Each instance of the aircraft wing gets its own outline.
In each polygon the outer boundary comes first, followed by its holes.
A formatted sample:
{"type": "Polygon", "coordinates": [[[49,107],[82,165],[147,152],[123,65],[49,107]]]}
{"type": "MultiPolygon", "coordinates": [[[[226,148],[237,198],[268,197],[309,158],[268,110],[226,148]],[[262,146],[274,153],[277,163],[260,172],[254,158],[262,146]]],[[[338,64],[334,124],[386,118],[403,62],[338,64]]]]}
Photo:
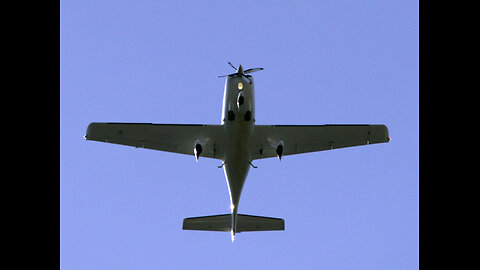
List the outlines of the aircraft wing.
{"type": "Polygon", "coordinates": [[[283,144],[283,156],[318,151],[328,150],[340,148],[388,142],[390,140],[388,130],[385,125],[256,125],[254,130],[253,153],[252,159],[257,159],[273,157],[277,157],[276,149],[279,144],[283,144]]]}
{"type": "Polygon", "coordinates": [[[206,157],[220,159],[223,157],[223,126],[219,125],[183,124],[163,124],[141,123],[101,123],[95,122],[89,124],[85,139],[90,140],[137,147],[183,154],[194,155],[194,147],[197,142],[202,145],[201,157],[206,157]]]}

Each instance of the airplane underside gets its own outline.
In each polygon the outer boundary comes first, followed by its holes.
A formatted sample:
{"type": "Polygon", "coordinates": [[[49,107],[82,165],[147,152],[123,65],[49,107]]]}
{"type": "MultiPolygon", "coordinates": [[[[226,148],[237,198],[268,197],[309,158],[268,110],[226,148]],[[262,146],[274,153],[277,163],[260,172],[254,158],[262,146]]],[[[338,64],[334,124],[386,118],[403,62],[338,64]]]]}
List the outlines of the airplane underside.
{"type": "Polygon", "coordinates": [[[194,156],[197,162],[200,157],[212,158],[221,160],[227,182],[230,198],[230,214],[185,218],[183,224],[183,230],[217,231],[230,232],[233,241],[236,233],[252,231],[267,231],[284,230],[284,219],[238,214],[238,207],[242,190],[253,160],[267,158],[276,157],[280,160],[284,156],[349,147],[389,142],[390,138],[387,127],[383,125],[358,124],[346,125],[255,125],[254,86],[253,76],[247,74],[264,69],[258,68],[243,70],[241,65],[237,68],[230,64],[237,72],[220,77],[227,77],[225,84],[222,112],[221,125],[189,124],[117,123],[102,123],[94,122],[89,124],[86,132],[85,139],[90,140],[190,155],[194,156]]]}

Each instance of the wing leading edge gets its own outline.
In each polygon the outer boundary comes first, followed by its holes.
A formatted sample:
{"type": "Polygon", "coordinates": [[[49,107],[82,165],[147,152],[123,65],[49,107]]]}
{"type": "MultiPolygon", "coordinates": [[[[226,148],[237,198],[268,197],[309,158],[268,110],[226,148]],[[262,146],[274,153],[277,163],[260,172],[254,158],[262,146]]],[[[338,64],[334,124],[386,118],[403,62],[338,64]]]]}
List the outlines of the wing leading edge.
{"type": "Polygon", "coordinates": [[[201,156],[218,159],[222,159],[223,155],[223,126],[219,125],[183,124],[163,124],[141,123],[101,123],[95,122],[89,124],[85,139],[90,140],[137,147],[183,154],[194,155],[194,150],[195,144],[199,143],[203,146],[201,156]]]}
{"type": "Polygon", "coordinates": [[[257,159],[273,157],[277,156],[276,149],[279,144],[282,144],[283,151],[283,155],[289,155],[341,148],[380,143],[385,143],[390,140],[388,129],[385,125],[256,125],[254,132],[253,159],[257,159]]]}

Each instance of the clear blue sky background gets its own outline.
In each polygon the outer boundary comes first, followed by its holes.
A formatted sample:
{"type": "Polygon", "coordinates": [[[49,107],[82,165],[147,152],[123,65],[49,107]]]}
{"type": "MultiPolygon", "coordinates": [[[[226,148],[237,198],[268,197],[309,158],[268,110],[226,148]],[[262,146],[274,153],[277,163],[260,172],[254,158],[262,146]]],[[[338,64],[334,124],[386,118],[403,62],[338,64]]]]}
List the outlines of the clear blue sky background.
{"type": "Polygon", "coordinates": [[[61,62],[60,117],[60,265],[62,269],[281,269],[418,269],[419,215],[419,26],[417,1],[60,1],[60,58],[61,62]],[[224,80],[215,77],[232,72],[226,61],[249,68],[261,66],[266,70],[254,74],[256,81],[256,124],[387,124],[392,138],[390,143],[320,152],[253,162],[259,169],[250,169],[239,206],[239,213],[285,218],[284,232],[240,233],[232,245],[229,233],[181,231],[184,217],[229,213],[229,197],[223,170],[217,168],[219,161],[201,158],[198,164],[189,156],[83,140],[87,125],[93,121],[220,124],[224,80]]]}

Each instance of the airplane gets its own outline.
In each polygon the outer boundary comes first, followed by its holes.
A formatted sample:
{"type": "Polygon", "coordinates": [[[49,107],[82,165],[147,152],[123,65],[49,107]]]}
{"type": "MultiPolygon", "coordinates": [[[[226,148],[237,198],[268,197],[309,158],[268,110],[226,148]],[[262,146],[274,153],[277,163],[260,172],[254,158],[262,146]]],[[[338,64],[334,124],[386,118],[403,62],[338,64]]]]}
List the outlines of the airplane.
{"type": "Polygon", "coordinates": [[[271,231],[284,230],[284,219],[267,217],[239,214],[238,209],[241,193],[250,167],[257,168],[251,162],[258,159],[276,157],[281,161],[283,156],[357,146],[390,142],[388,128],[381,124],[358,124],[348,125],[342,124],[310,125],[255,125],[254,80],[250,73],[262,70],[264,68],[253,68],[244,70],[240,64],[237,69],[232,63],[227,62],[236,72],[218,77],[226,77],[220,125],[200,124],[165,124],[145,123],[93,122],[89,124],[84,139],[89,140],[190,155],[194,155],[196,162],[201,157],[217,159],[223,163],[217,168],[223,168],[230,197],[230,214],[184,218],[182,230],[218,231],[229,232],[233,243],[236,233],[255,231],[271,231]]]}

